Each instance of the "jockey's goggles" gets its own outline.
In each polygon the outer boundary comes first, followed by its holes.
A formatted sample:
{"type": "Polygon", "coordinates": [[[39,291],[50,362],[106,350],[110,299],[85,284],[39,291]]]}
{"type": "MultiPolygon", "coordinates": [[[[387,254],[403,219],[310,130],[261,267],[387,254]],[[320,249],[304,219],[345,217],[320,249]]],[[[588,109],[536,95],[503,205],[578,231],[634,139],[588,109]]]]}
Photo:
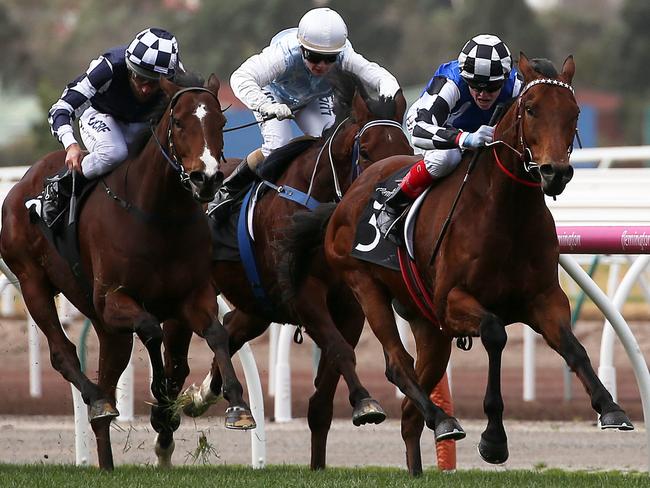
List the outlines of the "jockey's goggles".
{"type": "Polygon", "coordinates": [[[504,84],[504,80],[501,80],[489,82],[478,82],[471,80],[466,80],[469,87],[473,90],[477,92],[485,91],[486,92],[493,93],[501,89],[504,84]]]}
{"type": "Polygon", "coordinates": [[[143,76],[135,72],[136,71],[129,70],[131,79],[139,85],[156,85],[159,83],[160,75],[156,78],[152,78],[143,76]]]}
{"type": "Polygon", "coordinates": [[[331,64],[335,62],[339,53],[321,53],[308,50],[302,47],[302,52],[304,59],[312,63],[317,64],[321,62],[325,62],[327,64],[331,64]]]}

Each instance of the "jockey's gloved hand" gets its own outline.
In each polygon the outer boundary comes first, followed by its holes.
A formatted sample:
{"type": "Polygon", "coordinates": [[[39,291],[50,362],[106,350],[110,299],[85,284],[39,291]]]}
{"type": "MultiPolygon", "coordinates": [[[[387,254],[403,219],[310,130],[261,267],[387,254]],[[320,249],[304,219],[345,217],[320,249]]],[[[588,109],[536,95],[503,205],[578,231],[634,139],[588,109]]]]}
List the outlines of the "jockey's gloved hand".
{"type": "Polygon", "coordinates": [[[289,106],[285,104],[273,103],[269,103],[264,105],[259,108],[259,112],[266,118],[270,118],[274,117],[278,120],[283,120],[294,116],[289,106]]]}
{"type": "Polygon", "coordinates": [[[486,125],[482,125],[474,132],[462,132],[459,141],[459,146],[462,148],[480,148],[493,141],[494,131],[494,127],[486,125]]]}
{"type": "Polygon", "coordinates": [[[391,80],[385,80],[381,82],[378,91],[379,97],[382,99],[393,99],[400,88],[399,84],[395,81],[391,80]]]}

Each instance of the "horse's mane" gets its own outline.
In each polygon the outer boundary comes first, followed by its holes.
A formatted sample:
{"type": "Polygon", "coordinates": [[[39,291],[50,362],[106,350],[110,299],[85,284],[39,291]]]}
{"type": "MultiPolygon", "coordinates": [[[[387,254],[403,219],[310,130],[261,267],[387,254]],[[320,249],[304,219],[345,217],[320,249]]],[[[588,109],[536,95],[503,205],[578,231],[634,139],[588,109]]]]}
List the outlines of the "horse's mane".
{"type": "Polygon", "coordinates": [[[559,74],[557,70],[551,61],[545,58],[534,58],[530,60],[530,64],[533,70],[545,76],[553,79],[557,78],[559,74]]]}
{"type": "MultiPolygon", "coordinates": [[[[205,83],[204,78],[197,73],[191,72],[178,72],[173,79],[173,82],[184,88],[193,87],[203,87],[205,83]]],[[[169,103],[169,98],[163,95],[158,104],[152,108],[146,118],[153,126],[157,125],[165,112],[169,103]]],[[[145,131],[134,140],[130,147],[130,154],[135,155],[140,153],[151,137],[151,131],[145,131]]]]}
{"type": "Polygon", "coordinates": [[[348,117],[352,115],[352,102],[355,92],[358,91],[371,113],[379,118],[386,119],[394,118],[396,111],[396,104],[394,99],[387,99],[383,98],[375,99],[370,96],[365,86],[358,76],[348,72],[345,72],[338,67],[334,66],[326,76],[333,90],[335,121],[333,125],[324,131],[323,137],[329,137],[335,128],[348,117]]]}

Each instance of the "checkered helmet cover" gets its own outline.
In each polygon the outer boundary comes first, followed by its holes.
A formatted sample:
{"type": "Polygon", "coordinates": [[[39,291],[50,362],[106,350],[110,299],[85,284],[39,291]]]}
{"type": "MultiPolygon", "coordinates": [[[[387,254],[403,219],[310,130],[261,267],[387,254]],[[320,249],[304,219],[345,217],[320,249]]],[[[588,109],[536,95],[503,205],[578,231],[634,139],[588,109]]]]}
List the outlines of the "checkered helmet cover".
{"type": "Polygon", "coordinates": [[[474,37],[465,44],[458,57],[458,62],[463,78],[481,83],[486,83],[505,79],[510,73],[512,65],[512,61],[511,54],[507,46],[497,36],[486,34],[482,34],[474,37]]]}
{"type": "Polygon", "coordinates": [[[160,75],[170,77],[174,75],[178,61],[178,44],[176,38],[168,32],[159,28],[148,28],[137,34],[134,40],[130,43],[125,52],[126,61],[128,66],[138,74],[150,78],[154,78],[160,75]]]}

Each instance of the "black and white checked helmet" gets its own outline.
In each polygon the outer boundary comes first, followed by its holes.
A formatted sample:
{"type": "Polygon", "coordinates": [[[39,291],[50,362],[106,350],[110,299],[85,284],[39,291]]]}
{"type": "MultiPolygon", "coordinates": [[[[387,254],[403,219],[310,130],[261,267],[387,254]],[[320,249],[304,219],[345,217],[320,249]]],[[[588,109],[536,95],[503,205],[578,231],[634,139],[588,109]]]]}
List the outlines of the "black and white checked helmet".
{"type": "Polygon", "coordinates": [[[128,67],[138,75],[148,78],[156,79],[161,75],[165,77],[170,77],[174,75],[178,62],[178,44],[176,38],[168,32],[159,28],[148,28],[137,34],[134,40],[130,43],[125,52],[125,56],[128,67]]]}
{"type": "Polygon", "coordinates": [[[507,46],[497,36],[486,34],[482,34],[474,37],[465,44],[458,57],[458,62],[462,78],[480,83],[487,83],[495,81],[503,80],[509,75],[512,65],[512,61],[511,54],[507,46]]]}

